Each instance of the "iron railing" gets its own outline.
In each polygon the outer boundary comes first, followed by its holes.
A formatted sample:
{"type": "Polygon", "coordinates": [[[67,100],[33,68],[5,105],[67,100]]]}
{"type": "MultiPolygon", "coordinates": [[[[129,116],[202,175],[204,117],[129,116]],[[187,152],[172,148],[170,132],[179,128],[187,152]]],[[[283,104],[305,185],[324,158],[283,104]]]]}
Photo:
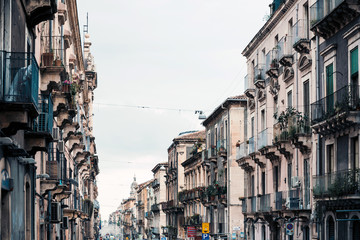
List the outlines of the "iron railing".
{"type": "Polygon", "coordinates": [[[310,15],[311,27],[315,26],[320,21],[329,14],[337,7],[343,2],[346,0],[317,0],[310,8],[310,15]]]}
{"type": "Polygon", "coordinates": [[[293,44],[295,44],[299,42],[301,40],[308,40],[309,38],[308,27],[308,23],[306,19],[299,19],[292,27],[293,44]]]}
{"type": "Polygon", "coordinates": [[[265,69],[264,71],[265,66],[261,64],[258,64],[258,65],[254,67],[254,77],[253,81],[254,83],[260,80],[265,80],[265,69]]]}
{"type": "Polygon", "coordinates": [[[314,184],[313,193],[314,197],[341,197],[349,195],[360,195],[360,169],[350,169],[345,171],[340,171],[329,173],[322,175],[317,175],[313,176],[314,184]]]}
{"type": "Polygon", "coordinates": [[[244,142],[240,144],[241,145],[237,147],[236,150],[236,159],[240,159],[248,155],[248,144],[245,143],[247,142],[244,142]]]}
{"type": "Polygon", "coordinates": [[[41,55],[41,66],[65,66],[64,59],[65,55],[64,46],[64,41],[63,36],[41,36],[40,39],[41,43],[41,47],[40,51],[41,55]]]}
{"type": "Polygon", "coordinates": [[[254,137],[250,137],[248,141],[249,141],[248,148],[249,152],[248,153],[250,154],[254,152],[255,152],[255,144],[254,137]]]}
{"type": "Polygon", "coordinates": [[[271,196],[270,194],[266,194],[259,197],[259,211],[264,212],[269,212],[271,208],[271,196]]]}
{"type": "Polygon", "coordinates": [[[275,192],[274,194],[275,206],[274,206],[275,208],[273,209],[278,210],[282,210],[282,207],[285,202],[285,199],[283,197],[283,192],[275,192]]]}
{"type": "Polygon", "coordinates": [[[221,150],[226,150],[227,148],[227,139],[221,139],[223,140],[218,140],[217,143],[216,150],[217,152],[221,150]]]}
{"type": "Polygon", "coordinates": [[[244,91],[248,89],[249,89],[249,78],[247,74],[244,78],[244,91]]]}
{"type": "Polygon", "coordinates": [[[265,130],[261,131],[258,135],[258,143],[257,141],[258,145],[257,148],[260,149],[268,145],[268,140],[267,142],[268,133],[266,128],[265,130]]]}
{"type": "Polygon", "coordinates": [[[28,53],[10,52],[0,51],[0,72],[1,76],[0,85],[1,86],[0,93],[0,97],[1,101],[9,102],[26,103],[33,103],[36,109],[38,104],[39,76],[39,68],[36,60],[32,53],[28,53]]]}
{"type": "Polygon", "coordinates": [[[353,110],[360,110],[360,100],[359,95],[360,89],[359,85],[348,85],[335,92],[311,104],[311,115],[312,125],[325,120],[338,114],[346,112],[353,110]]]}
{"type": "Polygon", "coordinates": [[[289,209],[300,209],[302,208],[300,200],[300,189],[296,189],[294,190],[289,190],[287,199],[286,206],[289,209]]]}
{"type": "Polygon", "coordinates": [[[46,132],[51,134],[52,133],[53,123],[53,102],[51,96],[45,96],[41,95],[39,101],[38,108],[39,112],[39,116],[34,120],[33,129],[34,132],[46,132]]]}

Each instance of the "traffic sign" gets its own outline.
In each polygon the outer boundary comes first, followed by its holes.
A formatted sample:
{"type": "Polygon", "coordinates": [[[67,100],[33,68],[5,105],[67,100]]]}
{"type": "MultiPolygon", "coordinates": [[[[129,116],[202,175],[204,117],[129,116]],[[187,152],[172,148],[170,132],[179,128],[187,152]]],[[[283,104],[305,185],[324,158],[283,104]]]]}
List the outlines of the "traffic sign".
{"type": "Polygon", "coordinates": [[[161,237],[161,240],[167,240],[167,237],[161,237]]]}
{"type": "Polygon", "coordinates": [[[202,223],[202,233],[209,233],[210,227],[209,228],[209,223],[202,223]]]}
{"type": "Polygon", "coordinates": [[[209,234],[207,233],[203,233],[202,236],[202,240],[209,240],[209,234]]]}
{"type": "Polygon", "coordinates": [[[289,235],[293,235],[294,233],[294,227],[293,223],[287,223],[286,226],[286,234],[289,235]]]}
{"type": "Polygon", "coordinates": [[[232,239],[235,240],[237,236],[237,234],[236,233],[232,233],[232,239]]]}
{"type": "Polygon", "coordinates": [[[192,226],[190,226],[187,228],[188,234],[189,239],[191,237],[196,237],[196,228],[192,226]]]}

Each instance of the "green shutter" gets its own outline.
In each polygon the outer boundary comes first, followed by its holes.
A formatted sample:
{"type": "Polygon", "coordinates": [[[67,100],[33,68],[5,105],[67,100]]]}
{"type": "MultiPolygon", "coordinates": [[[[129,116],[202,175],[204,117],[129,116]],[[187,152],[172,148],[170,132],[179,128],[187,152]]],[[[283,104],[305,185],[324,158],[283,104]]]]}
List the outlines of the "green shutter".
{"type": "Polygon", "coordinates": [[[355,49],[351,50],[350,54],[351,68],[351,75],[358,73],[358,48],[356,47],[355,49]]]}

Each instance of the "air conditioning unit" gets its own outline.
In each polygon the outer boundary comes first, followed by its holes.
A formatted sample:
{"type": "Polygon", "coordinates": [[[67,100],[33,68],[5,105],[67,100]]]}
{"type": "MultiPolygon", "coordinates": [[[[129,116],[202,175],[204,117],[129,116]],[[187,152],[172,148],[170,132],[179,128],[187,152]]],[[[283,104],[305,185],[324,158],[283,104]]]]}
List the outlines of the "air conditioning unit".
{"type": "Polygon", "coordinates": [[[295,176],[291,178],[291,187],[294,188],[299,188],[301,184],[300,180],[298,176],[295,176]]]}
{"type": "Polygon", "coordinates": [[[58,148],[59,152],[62,152],[63,154],[64,150],[64,141],[60,140],[58,143],[58,148]]]}
{"type": "Polygon", "coordinates": [[[52,133],[53,141],[58,141],[59,139],[60,132],[58,127],[56,127],[52,129],[52,133]]]}
{"type": "Polygon", "coordinates": [[[51,202],[51,211],[50,222],[53,223],[60,223],[61,221],[61,203],[59,202],[51,202]]]}
{"type": "Polygon", "coordinates": [[[62,229],[68,229],[69,227],[69,218],[67,217],[63,217],[62,220],[62,224],[61,225],[62,229]]]}

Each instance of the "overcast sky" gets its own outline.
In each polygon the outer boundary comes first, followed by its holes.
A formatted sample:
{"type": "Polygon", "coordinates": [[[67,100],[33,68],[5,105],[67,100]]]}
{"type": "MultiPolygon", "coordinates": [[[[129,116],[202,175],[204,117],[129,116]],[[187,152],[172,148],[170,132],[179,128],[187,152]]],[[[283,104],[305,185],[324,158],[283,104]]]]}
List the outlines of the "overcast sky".
{"type": "Polygon", "coordinates": [[[94,130],[99,158],[100,173],[98,177],[99,194],[98,199],[100,203],[102,219],[107,220],[110,213],[116,210],[122,199],[129,197],[130,185],[135,174],[139,184],[152,178],[151,169],[159,162],[167,161],[167,150],[173,138],[183,131],[203,129],[193,110],[203,110],[207,116],[222,102],[228,97],[243,94],[243,80],[246,73],[246,64],[241,52],[265,22],[265,18],[269,13],[270,0],[242,1],[236,0],[78,0],[79,18],[82,32],[86,19],[86,12],[89,12],[89,31],[92,42],[91,50],[95,58],[98,75],[98,87],[95,91],[95,123],[94,130]],[[152,108],[124,107],[133,106],[154,107],[152,108]]]}

